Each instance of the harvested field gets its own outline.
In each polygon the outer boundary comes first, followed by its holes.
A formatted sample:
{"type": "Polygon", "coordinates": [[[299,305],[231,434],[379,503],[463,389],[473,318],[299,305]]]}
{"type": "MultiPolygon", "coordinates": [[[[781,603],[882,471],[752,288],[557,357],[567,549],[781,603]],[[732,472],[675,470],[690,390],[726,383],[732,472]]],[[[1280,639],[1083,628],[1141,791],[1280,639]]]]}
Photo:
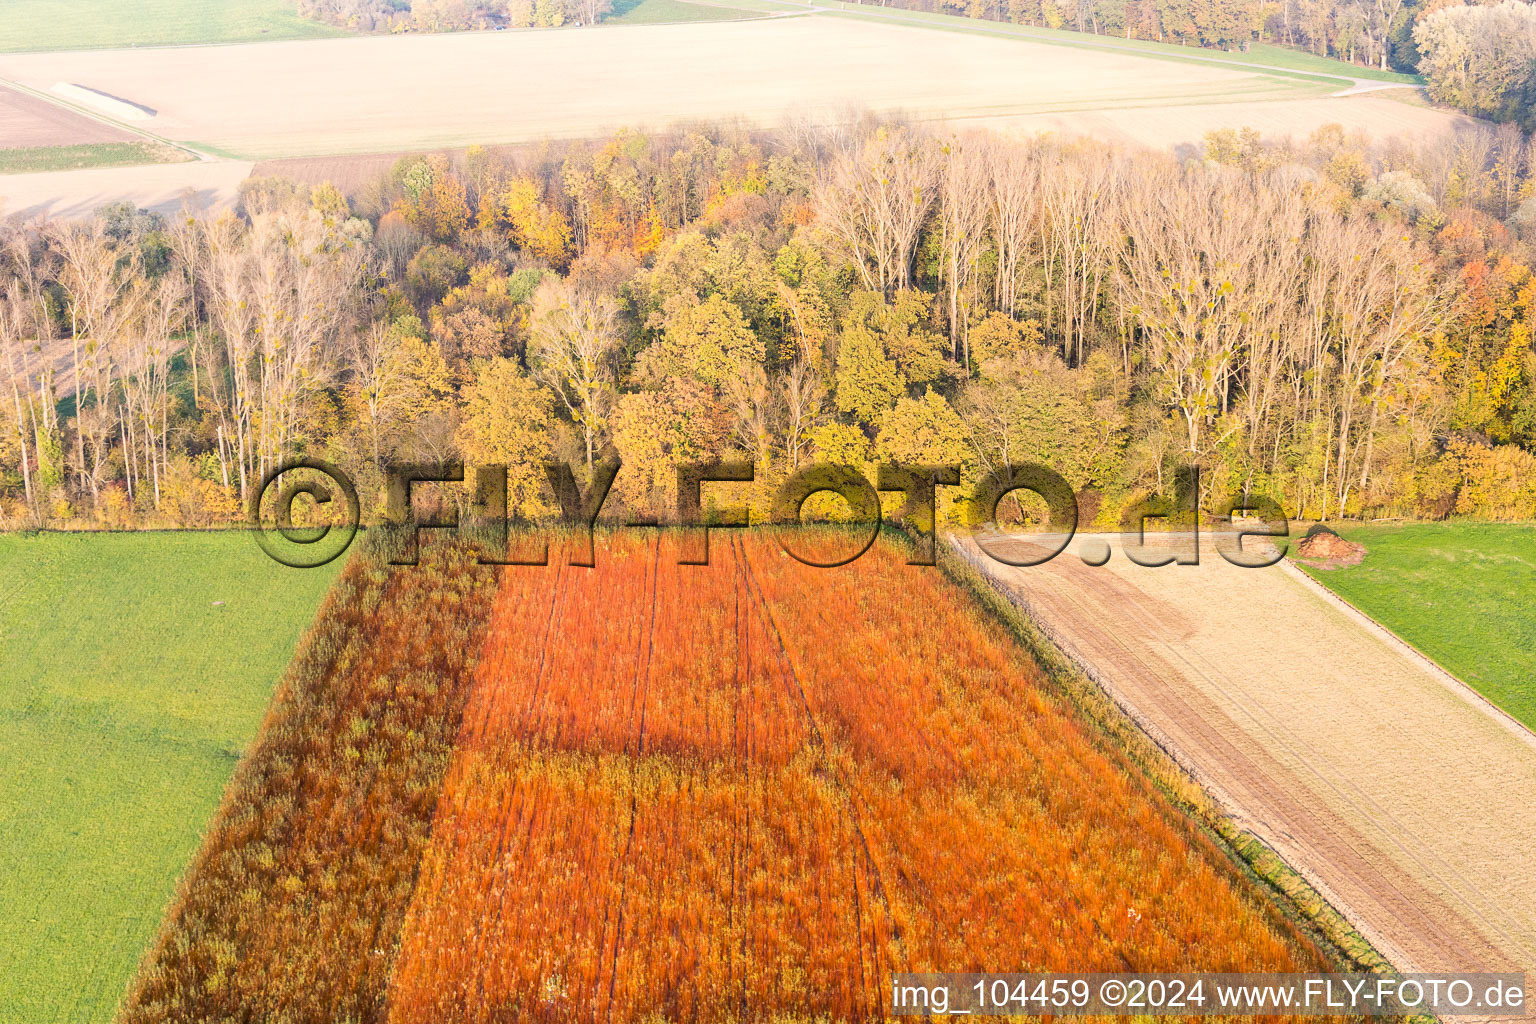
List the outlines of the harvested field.
{"type": "Polygon", "coordinates": [[[146,126],[161,136],[252,158],[388,151],[593,135],[625,126],[657,126],[682,120],[738,117],[770,126],[797,112],[828,119],[860,106],[930,119],[1293,99],[1326,94],[1340,83],[1209,64],[1184,63],[1119,52],[1078,49],[1002,37],[854,20],[839,16],[796,16],[744,22],[612,27],[585,30],[373,37],[213,47],[0,56],[0,76],[44,89],[59,81],[74,82],[159,111],[146,126]]]}
{"type": "Polygon", "coordinates": [[[227,206],[235,201],[240,184],[250,173],[251,163],[232,161],[197,161],[125,167],[54,171],[0,176],[0,216],[49,216],[61,218],[85,217],[102,205],[126,199],[142,207],[163,212],[174,212],[189,204],[194,209],[227,206]]]}
{"type": "Polygon", "coordinates": [[[1152,116],[1145,109],[1131,108],[1021,115],[981,120],[982,124],[1029,134],[1046,131],[1092,137],[1111,142],[1137,144],[1157,149],[1197,146],[1209,131],[1255,127],[1270,139],[1291,138],[1300,143],[1325,124],[1339,124],[1348,133],[1362,132],[1374,139],[1432,140],[1475,127],[1480,123],[1465,115],[1403,100],[1403,93],[1390,92],[1302,98],[1281,102],[1240,102],[1160,107],[1152,116]]]}
{"type": "MultiPolygon", "coordinates": [[[[1051,687],[1025,653],[936,569],[907,566],[903,550],[883,542],[848,568],[822,571],[791,560],[764,534],[716,535],[709,567],[679,566],[673,535],[631,534],[600,539],[595,570],[567,567],[556,542],[549,566],[475,570],[454,545],[429,544],[420,569],[386,569],[366,553],[352,560],[228,796],[201,857],[123,1016],[125,1024],[275,1017],[299,1024],[349,1018],[402,1024],[521,1020],[697,1021],[884,1018],[889,971],[935,969],[1317,970],[1330,962],[1135,765],[1051,687]]],[[[805,545],[848,541],[815,533],[805,545]]]]}
{"type": "Polygon", "coordinates": [[[0,150],[129,141],[135,138],[130,133],[61,106],[16,90],[0,86],[0,150]]]}
{"type": "MultiPolygon", "coordinates": [[[[1078,537],[1063,555],[1040,567],[1010,568],[983,556],[968,538],[954,543],[1034,618],[1249,828],[1296,867],[1401,969],[1530,970],[1536,963],[1536,874],[1528,856],[1536,841],[1536,738],[1387,635],[1343,608],[1293,568],[1238,569],[1204,547],[1200,566],[1139,567],[1116,550],[1107,567],[1089,568],[1076,553],[1106,539],[1078,537]]],[[[1005,540],[1005,551],[1043,551],[1037,540],[1005,540]]]]}
{"type": "Polygon", "coordinates": [[[281,177],[311,185],[330,183],[348,195],[353,195],[384,177],[406,153],[400,153],[289,159],[257,162],[251,169],[251,177],[281,177]]]}
{"type": "MultiPolygon", "coordinates": [[[[157,111],[145,129],[207,151],[273,162],[274,173],[293,167],[308,181],[371,179],[382,155],[605,134],[624,127],[659,128],[690,120],[735,119],[767,127],[800,118],[838,122],[863,109],[1023,131],[1080,134],[1160,148],[1193,146],[1214,129],[1253,127],[1271,137],[1305,137],[1329,122],[1372,135],[1424,139],[1454,133],[1471,119],[1379,94],[1329,96],[1348,82],[1225,63],[1205,52],[1197,60],[1152,43],[1093,44],[1084,37],[1033,39],[1004,26],[940,17],[934,23],[872,10],[783,16],[745,22],[604,26],[594,29],[326,39],[232,46],[0,55],[0,76],[46,91],[59,81],[75,82],[157,111]]],[[[69,172],[0,182],[5,211],[69,216],[117,199],[173,210],[185,188],[210,203],[227,204],[249,164],[207,161],[167,171],[118,172],[100,179],[69,172]]]]}

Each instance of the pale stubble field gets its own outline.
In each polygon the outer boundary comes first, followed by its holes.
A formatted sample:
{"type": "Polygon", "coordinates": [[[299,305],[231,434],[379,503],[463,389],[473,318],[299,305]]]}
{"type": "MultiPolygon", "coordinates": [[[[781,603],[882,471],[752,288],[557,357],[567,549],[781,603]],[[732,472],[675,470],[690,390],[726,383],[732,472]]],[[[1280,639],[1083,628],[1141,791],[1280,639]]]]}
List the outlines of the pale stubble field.
{"type": "Polygon", "coordinates": [[[923,118],[994,119],[1132,108],[1272,103],[1324,96],[1339,83],[977,35],[813,15],[743,22],[333,39],[259,44],[0,56],[0,76],[44,92],[59,82],[77,83],[158,111],[143,127],[163,137],[246,159],[380,152],[596,135],[624,127],[658,127],[682,120],[736,118],[771,126],[798,115],[828,121],[862,108],[923,118]]]}
{"type": "Polygon", "coordinates": [[[1335,96],[1348,82],[1209,62],[1028,40],[958,18],[948,30],[811,13],[746,21],[429,35],[351,37],[263,43],[0,55],[0,83],[21,84],[58,103],[55,85],[74,83],[155,111],[132,129],[195,149],[204,159],[184,165],[0,175],[0,210],[7,214],[77,216],[118,198],[170,213],[190,197],[194,206],[229,205],[255,160],[284,160],[285,173],[347,181],[395,154],[608,134],[624,128],[661,129],[684,123],[729,120],[767,128],[791,122],[837,123],[870,112],[1029,134],[1048,132],[1163,148],[1198,146],[1207,131],[1252,126],[1271,138],[1304,138],[1323,125],[1337,123],[1347,131],[1424,141],[1456,132],[1469,118],[1400,101],[1407,92],[1335,96]]]}

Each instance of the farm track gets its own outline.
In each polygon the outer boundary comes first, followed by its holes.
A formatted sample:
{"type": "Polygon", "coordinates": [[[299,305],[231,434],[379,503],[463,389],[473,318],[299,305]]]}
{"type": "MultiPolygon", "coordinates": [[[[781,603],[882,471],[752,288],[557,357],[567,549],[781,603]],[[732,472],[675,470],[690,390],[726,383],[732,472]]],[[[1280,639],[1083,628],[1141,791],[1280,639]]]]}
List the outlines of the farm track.
{"type": "MultiPolygon", "coordinates": [[[[988,559],[967,538],[952,543],[1026,612],[1236,816],[1299,870],[1396,964],[1405,969],[1532,970],[1536,962],[1536,875],[1527,858],[1536,834],[1528,809],[1536,804],[1536,751],[1484,705],[1443,682],[1417,660],[1367,630],[1279,569],[1241,571],[1208,551],[1198,567],[1140,568],[1117,554],[1106,568],[1089,568],[1070,550],[1042,567],[1012,568],[988,559]]],[[[1018,550],[1044,550],[1024,540],[1011,540],[1018,550]]]]}

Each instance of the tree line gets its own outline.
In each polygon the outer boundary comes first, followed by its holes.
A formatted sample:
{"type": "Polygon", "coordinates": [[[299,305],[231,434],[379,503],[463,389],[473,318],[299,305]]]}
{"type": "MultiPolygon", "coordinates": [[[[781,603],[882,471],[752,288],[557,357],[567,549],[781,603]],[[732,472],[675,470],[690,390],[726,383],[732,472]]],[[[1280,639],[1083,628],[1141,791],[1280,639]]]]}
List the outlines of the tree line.
{"type": "Polygon", "coordinates": [[[301,16],[361,32],[440,32],[595,24],[614,9],[611,0],[300,0],[298,9],[301,16]]]}
{"type": "Polygon", "coordinates": [[[718,458],[754,462],[753,510],[764,516],[778,484],[804,464],[961,464],[964,480],[940,505],[948,518],[981,474],[1030,462],[1047,463],[1079,491],[1084,520],[1109,524],[1147,492],[1169,493],[1179,466],[1201,464],[1208,508],[1235,494],[1268,494],[1296,516],[1536,516],[1536,351],[1533,347],[1533,150],[1518,130],[1474,130],[1435,146],[1374,145],[1331,127],[1299,147],[1264,144],[1253,132],[1215,132],[1194,160],[1049,138],[1022,140],[875,121],[837,128],[758,132],[730,126],[406,160],[356,196],[269,178],[248,182],[237,211],[164,217],[116,206],[85,221],[7,225],[0,264],[0,353],[7,410],[0,442],[0,507],[8,525],[116,525],[234,521],[267,469],[296,454],[326,458],[356,478],[370,517],[384,508],[384,468],[402,462],[508,463],[511,511],[532,520],[557,509],[541,463],[564,460],[585,475],[606,454],[625,461],[606,509],[619,516],[671,511],[678,465],[718,458]]]}
{"type": "Polygon", "coordinates": [[[1517,0],[1503,0],[1497,4],[1472,6],[1452,5],[1435,10],[1419,21],[1414,30],[1414,41],[1421,53],[1418,69],[1425,75],[1432,98],[1467,112],[1497,121],[1513,121],[1530,130],[1536,127],[1536,6],[1517,0]]]}

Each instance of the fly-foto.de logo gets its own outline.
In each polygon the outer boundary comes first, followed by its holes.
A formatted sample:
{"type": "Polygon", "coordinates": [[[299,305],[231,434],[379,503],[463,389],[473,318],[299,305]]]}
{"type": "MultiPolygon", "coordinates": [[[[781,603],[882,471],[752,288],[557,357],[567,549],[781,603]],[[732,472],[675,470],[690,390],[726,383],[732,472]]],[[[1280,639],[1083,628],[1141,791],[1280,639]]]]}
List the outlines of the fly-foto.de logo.
{"type": "MultiPolygon", "coordinates": [[[[909,565],[935,565],[938,488],[960,486],[960,466],[880,464],[873,482],[856,467],[819,463],[802,466],[775,489],[767,522],[785,553],[808,565],[827,568],[850,564],[868,550],[887,521],[908,531],[915,543],[909,565]],[[796,544],[794,527],[805,526],[805,503],[820,493],[837,494],[847,503],[849,544],[833,557],[796,544]],[[901,495],[893,514],[882,512],[881,493],[901,495]]],[[[524,543],[515,557],[507,555],[513,522],[508,501],[509,465],[444,463],[394,465],[385,470],[385,525],[400,531],[391,565],[416,565],[421,530],[471,530],[484,549],[479,562],[489,565],[547,565],[548,539],[524,543]],[[413,499],[421,485],[458,487],[460,497],[424,517],[413,499]]],[[[1290,525],[1277,501],[1248,493],[1213,500],[1201,495],[1199,467],[1188,466],[1176,473],[1173,495],[1151,495],[1128,505],[1118,521],[1126,556],[1138,565],[1198,564],[1202,516],[1223,526],[1211,532],[1217,553],[1233,565],[1256,569],[1275,564],[1286,552],[1283,544],[1245,550],[1244,538],[1287,538],[1290,525]],[[1179,542],[1155,548],[1145,544],[1149,523],[1154,521],[1179,542]]],[[[972,531],[978,547],[997,562],[1013,566],[1041,565],[1064,552],[1079,531],[1079,501],[1069,482],[1048,466],[1027,463],[986,472],[954,503],[958,524],[972,531]],[[1045,510],[1027,547],[998,531],[998,510],[1004,499],[1023,491],[1035,495],[1045,510]]],[[[346,550],[362,523],[357,486],[345,472],[322,460],[306,458],[284,463],[267,472],[249,504],[248,521],[258,546],[284,565],[307,569],[329,563],[346,550]],[[295,524],[295,509],[307,498],[308,523],[295,524]]],[[[753,519],[745,505],[705,503],[705,485],[756,482],[756,468],[752,462],[716,460],[678,465],[673,516],[633,515],[617,524],[627,528],[675,528],[682,533],[678,564],[708,565],[710,530],[748,527],[753,519]]],[[[560,509],[557,522],[568,543],[568,565],[595,566],[593,535],[623,464],[617,456],[595,461],[585,482],[564,462],[544,462],[542,472],[560,509]]],[[[1110,554],[1107,541],[1082,548],[1078,556],[1088,565],[1104,565],[1110,554]]]]}

